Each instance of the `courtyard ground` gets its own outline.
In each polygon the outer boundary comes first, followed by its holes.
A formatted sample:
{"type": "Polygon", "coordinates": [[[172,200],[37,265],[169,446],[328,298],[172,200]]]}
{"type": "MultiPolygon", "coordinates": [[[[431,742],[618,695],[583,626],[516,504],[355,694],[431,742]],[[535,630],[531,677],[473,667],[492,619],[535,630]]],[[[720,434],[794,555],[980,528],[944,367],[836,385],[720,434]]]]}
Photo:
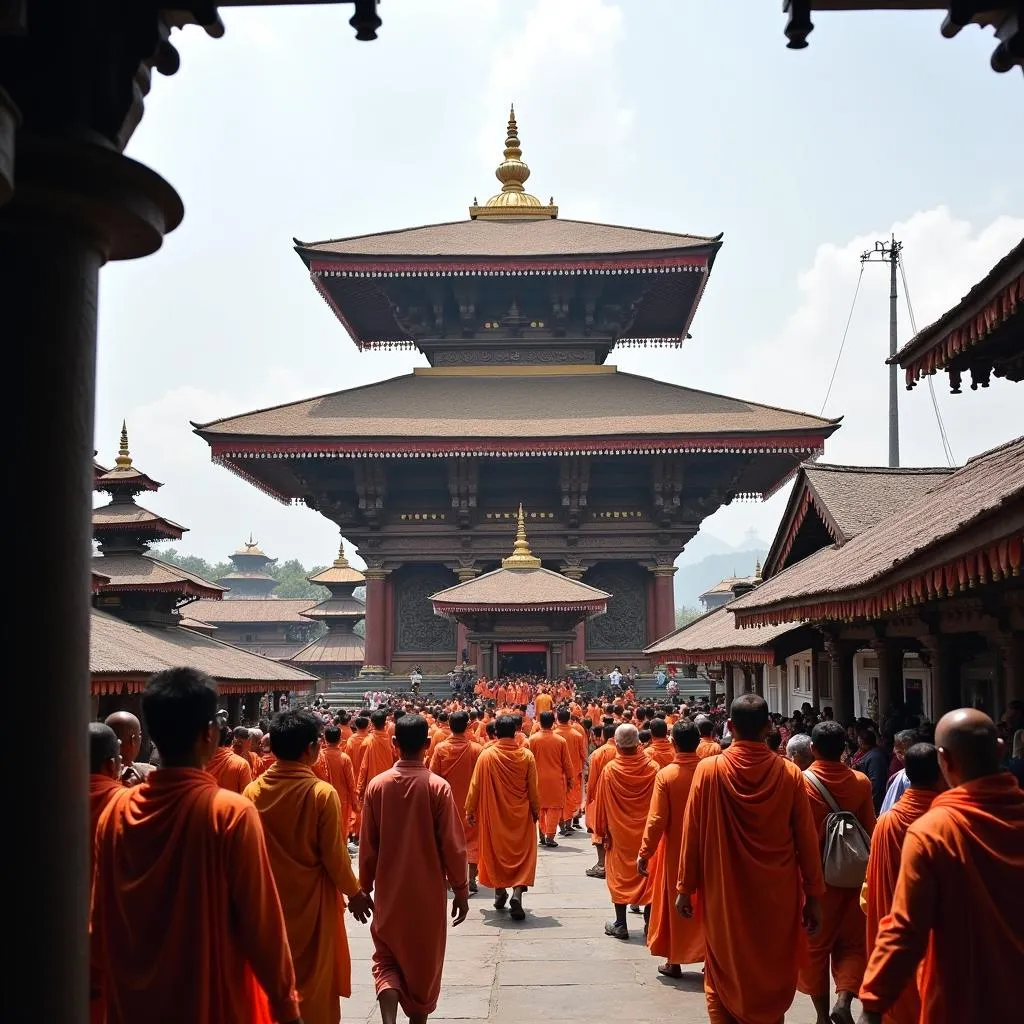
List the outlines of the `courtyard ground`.
{"type": "MultiPolygon", "coordinates": [[[[493,893],[484,889],[470,899],[470,917],[456,929],[449,929],[442,995],[432,1024],[509,1024],[530,1021],[648,1024],[696,1024],[707,1021],[699,967],[684,972],[682,980],[671,981],[656,974],[657,961],[643,945],[642,919],[630,914],[631,937],[629,943],[604,936],[604,922],[613,916],[604,880],[587,878],[583,871],[595,861],[589,835],[581,831],[554,850],[539,849],[536,887],[526,894],[527,921],[517,924],[492,908],[493,893]]],[[[348,917],[347,924],[353,961],[353,996],[342,1003],[342,1021],[379,1022],[370,970],[371,944],[368,928],[348,917]]],[[[814,1024],[815,1017],[809,1000],[799,994],[785,1024],[814,1024]]]]}

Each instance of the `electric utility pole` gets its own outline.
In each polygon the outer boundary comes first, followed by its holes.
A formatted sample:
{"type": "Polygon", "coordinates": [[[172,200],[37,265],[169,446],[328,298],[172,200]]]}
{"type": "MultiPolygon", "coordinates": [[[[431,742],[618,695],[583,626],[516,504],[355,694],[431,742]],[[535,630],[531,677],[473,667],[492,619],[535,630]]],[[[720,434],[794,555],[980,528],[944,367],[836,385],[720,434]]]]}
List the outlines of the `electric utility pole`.
{"type": "MultiPolygon", "coordinates": [[[[889,353],[890,357],[895,356],[897,349],[897,273],[903,244],[892,236],[889,243],[877,241],[873,249],[863,253],[861,257],[862,263],[871,261],[888,262],[890,266],[890,324],[889,353]]],[[[889,468],[896,468],[900,466],[899,443],[898,379],[898,366],[893,362],[889,367],[889,405],[888,409],[889,429],[889,468]]]]}

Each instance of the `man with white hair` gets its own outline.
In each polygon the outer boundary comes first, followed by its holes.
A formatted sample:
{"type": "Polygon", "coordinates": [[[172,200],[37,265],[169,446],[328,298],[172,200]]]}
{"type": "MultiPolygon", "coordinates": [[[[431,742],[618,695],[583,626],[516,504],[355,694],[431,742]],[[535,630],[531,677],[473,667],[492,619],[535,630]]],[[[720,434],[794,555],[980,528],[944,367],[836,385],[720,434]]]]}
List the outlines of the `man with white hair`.
{"type": "Polygon", "coordinates": [[[802,771],[808,769],[814,760],[811,750],[811,738],[807,734],[797,733],[790,738],[786,746],[786,757],[795,764],[802,771]]]}
{"type": "Polygon", "coordinates": [[[592,830],[605,848],[605,878],[615,911],[615,920],[606,924],[605,934],[624,941],[630,937],[626,921],[627,906],[643,907],[646,932],[653,892],[653,878],[638,873],[637,862],[659,766],[640,749],[638,729],[632,724],[622,724],[615,731],[616,755],[602,770],[595,798],[592,830]]]}

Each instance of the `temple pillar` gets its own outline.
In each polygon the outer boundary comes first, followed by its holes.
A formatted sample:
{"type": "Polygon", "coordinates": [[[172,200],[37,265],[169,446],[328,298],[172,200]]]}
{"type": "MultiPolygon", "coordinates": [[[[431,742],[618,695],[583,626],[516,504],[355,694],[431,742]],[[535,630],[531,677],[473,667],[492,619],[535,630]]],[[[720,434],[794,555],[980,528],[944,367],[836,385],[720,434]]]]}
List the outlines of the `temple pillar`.
{"type": "Polygon", "coordinates": [[[492,641],[486,640],[481,640],[478,645],[479,649],[478,662],[478,675],[482,677],[495,678],[494,654],[494,646],[492,641]]]}
{"type": "Polygon", "coordinates": [[[932,694],[932,719],[937,722],[940,717],[946,713],[961,707],[963,703],[960,676],[960,658],[955,639],[944,635],[926,635],[920,639],[923,650],[930,665],[932,694]]]}
{"type": "Polygon", "coordinates": [[[242,713],[242,698],[240,694],[229,694],[227,699],[228,725],[233,728],[241,723],[242,713]]]}
{"type": "MultiPolygon", "coordinates": [[[[585,664],[586,660],[585,640],[586,636],[586,621],[585,619],[575,626],[575,638],[566,652],[566,656],[570,659],[572,664],[585,664]]],[[[586,571],[584,567],[576,563],[565,563],[560,568],[561,574],[573,580],[581,580],[586,571]]],[[[650,605],[648,605],[648,622],[650,622],[650,605]]]]}
{"type": "MultiPolygon", "coordinates": [[[[462,622],[456,622],[456,664],[460,666],[469,659],[468,628],[462,622]]],[[[459,566],[454,570],[460,584],[468,582],[478,576],[480,571],[474,567],[468,566],[459,566]]]]}
{"type": "Polygon", "coordinates": [[[830,637],[825,640],[825,649],[835,670],[833,676],[832,699],[833,718],[845,727],[852,722],[854,711],[854,658],[857,648],[856,642],[830,637]]]}
{"type": "Polygon", "coordinates": [[[657,640],[673,632],[675,628],[675,606],[673,580],[677,568],[673,566],[657,566],[650,570],[654,576],[655,632],[657,640]]]}
{"type": "Polygon", "coordinates": [[[812,647],[809,670],[810,680],[811,702],[812,708],[815,713],[820,713],[821,709],[820,698],[820,671],[819,652],[812,647]]]}
{"type": "Polygon", "coordinates": [[[378,677],[387,675],[387,601],[386,586],[390,570],[378,568],[368,568],[364,571],[366,591],[364,627],[364,664],[359,676],[378,677]]]}
{"type": "Polygon", "coordinates": [[[1024,633],[1016,632],[1006,635],[1000,635],[993,643],[999,655],[1002,672],[1003,690],[1003,706],[997,709],[998,714],[1004,711],[1011,700],[1024,700],[1024,633]]]}
{"type": "Polygon", "coordinates": [[[754,692],[761,697],[765,697],[764,674],[765,670],[763,664],[755,664],[752,669],[754,692]]]}
{"type": "Polygon", "coordinates": [[[717,686],[716,681],[713,677],[709,676],[709,696],[710,706],[713,708],[717,699],[717,686]]]}
{"type": "Polygon", "coordinates": [[[904,700],[904,653],[901,645],[889,638],[878,638],[871,641],[870,646],[877,656],[878,664],[877,720],[879,727],[889,719],[897,704],[902,707],[904,700]]]}
{"type": "Polygon", "coordinates": [[[735,699],[735,677],[736,663],[727,661],[724,665],[724,685],[726,712],[728,714],[735,699]]]}
{"type": "Polygon", "coordinates": [[[553,642],[550,644],[549,665],[549,678],[552,680],[560,679],[563,673],[564,665],[564,644],[561,642],[553,642]]]}
{"type": "MultiPolygon", "coordinates": [[[[24,415],[25,443],[14,446],[21,474],[47,469],[46,500],[16,506],[11,529],[18,538],[15,573],[26,599],[21,608],[43,608],[60,627],[60,642],[40,644],[33,653],[34,693],[46,713],[47,738],[60,757],[39,758],[26,730],[23,751],[17,738],[9,753],[13,764],[33,764],[32,785],[8,787],[10,814],[25,826],[17,843],[10,844],[8,873],[34,898],[34,912],[22,921],[18,942],[19,958],[39,972],[25,1002],[16,995],[6,1017],[73,1022],[87,1018],[89,865],[87,724],[90,716],[89,635],[91,600],[93,446],[99,269],[108,260],[142,257],[155,251],[184,214],[175,191],[154,172],[109,147],[81,141],[90,134],[83,130],[73,139],[75,111],[90,108],[80,65],[70,66],[66,54],[81,51],[82,39],[77,49],[54,47],[52,75],[35,68],[36,80],[24,86],[30,96],[46,92],[68,99],[67,107],[51,121],[34,109],[17,135],[15,191],[0,208],[0,297],[9,377],[24,415]],[[57,135],[68,124],[68,138],[57,135]]],[[[16,78],[26,66],[12,59],[4,69],[16,78]]],[[[0,147],[9,143],[6,114],[0,127],[0,147]]],[[[64,21],[64,5],[50,20],[64,21]]],[[[6,94],[0,106],[10,110],[6,94]]]]}
{"type": "Polygon", "coordinates": [[[749,693],[753,691],[752,680],[752,671],[750,665],[742,664],[738,666],[742,674],[743,682],[743,693],[749,693]]]}

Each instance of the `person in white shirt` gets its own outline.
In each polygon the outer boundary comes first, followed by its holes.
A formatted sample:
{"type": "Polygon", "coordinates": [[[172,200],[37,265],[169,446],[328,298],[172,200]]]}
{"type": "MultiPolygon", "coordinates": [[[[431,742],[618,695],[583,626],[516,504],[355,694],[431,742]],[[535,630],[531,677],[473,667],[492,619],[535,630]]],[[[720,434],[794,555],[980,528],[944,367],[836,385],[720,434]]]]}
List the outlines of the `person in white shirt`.
{"type": "Polygon", "coordinates": [[[621,685],[623,676],[617,664],[613,669],[609,676],[609,681],[612,689],[616,691],[621,690],[621,685]]]}

